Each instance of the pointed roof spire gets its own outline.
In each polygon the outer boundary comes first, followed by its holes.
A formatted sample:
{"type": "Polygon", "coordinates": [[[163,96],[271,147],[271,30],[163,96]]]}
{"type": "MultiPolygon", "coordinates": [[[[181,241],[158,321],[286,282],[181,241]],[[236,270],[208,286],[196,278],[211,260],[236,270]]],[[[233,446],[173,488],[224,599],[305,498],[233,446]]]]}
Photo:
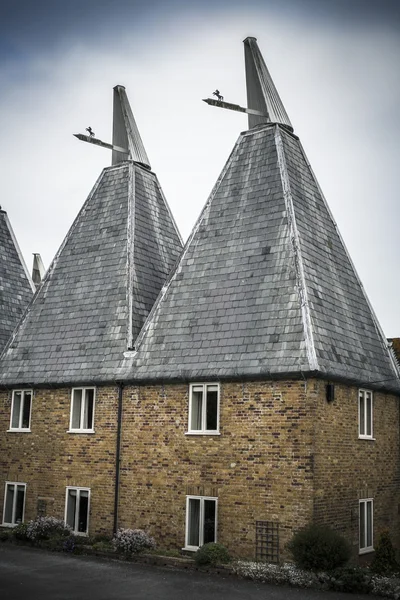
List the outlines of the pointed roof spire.
{"type": "Polygon", "coordinates": [[[254,109],[269,114],[268,118],[254,115],[249,115],[249,129],[266,122],[279,123],[286,126],[292,131],[294,130],[273,82],[257,44],[256,38],[252,37],[248,37],[244,40],[245,54],[245,64],[248,108],[254,109]]]}
{"type": "Polygon", "coordinates": [[[32,275],[32,279],[37,289],[41,284],[45,274],[45,270],[43,262],[40,253],[33,253],[33,260],[32,275]]]}
{"type": "Polygon", "coordinates": [[[139,163],[151,170],[151,166],[148,158],[133,115],[126,93],[124,86],[118,85],[114,87],[113,118],[113,145],[129,149],[130,156],[124,153],[113,150],[112,155],[112,166],[124,161],[129,158],[135,162],[139,163]]]}

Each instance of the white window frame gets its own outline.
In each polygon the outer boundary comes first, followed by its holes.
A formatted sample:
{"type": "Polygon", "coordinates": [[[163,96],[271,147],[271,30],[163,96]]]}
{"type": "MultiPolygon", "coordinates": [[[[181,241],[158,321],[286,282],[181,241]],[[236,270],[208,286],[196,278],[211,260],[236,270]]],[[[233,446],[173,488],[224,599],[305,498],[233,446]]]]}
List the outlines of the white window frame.
{"type": "Polygon", "coordinates": [[[10,432],[31,432],[31,421],[33,398],[33,389],[17,389],[12,391],[11,413],[10,416],[10,426],[8,430],[10,432]],[[29,418],[29,424],[27,428],[22,426],[23,409],[25,400],[25,394],[31,394],[31,400],[29,418]],[[21,394],[21,402],[19,416],[19,423],[18,427],[13,427],[12,425],[14,408],[15,396],[16,392],[21,394]]]}
{"type": "Polygon", "coordinates": [[[188,425],[188,430],[185,435],[220,435],[219,429],[220,425],[220,393],[221,391],[220,384],[216,382],[208,382],[206,383],[194,383],[190,384],[189,395],[188,425]],[[207,394],[207,390],[208,386],[217,387],[217,428],[214,430],[206,430],[206,410],[204,410],[204,405],[206,401],[207,394]],[[193,389],[197,387],[202,387],[203,389],[202,423],[201,429],[195,430],[191,429],[192,411],[192,407],[193,389]]]}
{"type": "Polygon", "coordinates": [[[15,523],[16,500],[17,496],[15,492],[14,493],[12,512],[12,523],[6,523],[5,520],[6,507],[7,491],[7,486],[14,486],[15,489],[18,486],[24,486],[24,496],[22,516],[22,522],[24,522],[25,514],[26,490],[26,483],[10,481],[6,481],[5,486],[3,506],[3,511],[2,526],[7,527],[16,527],[19,523],[15,523]]]}
{"type": "Polygon", "coordinates": [[[185,545],[184,550],[195,551],[204,544],[204,501],[215,501],[215,542],[217,542],[218,520],[218,499],[219,498],[215,497],[188,495],[186,498],[186,506],[185,529],[185,545]],[[199,546],[193,546],[189,545],[188,541],[189,537],[189,502],[194,499],[195,500],[200,500],[200,508],[199,531],[199,546]]]}
{"type": "Polygon", "coordinates": [[[373,416],[374,412],[373,405],[374,405],[373,392],[367,389],[359,389],[358,394],[358,435],[359,439],[375,439],[373,436],[373,416]],[[365,434],[366,429],[367,419],[367,401],[366,403],[367,394],[369,394],[371,398],[371,412],[370,416],[371,424],[371,434],[365,434]],[[360,401],[362,397],[364,400],[364,432],[361,432],[361,403],[360,401]]]}
{"type": "Polygon", "coordinates": [[[76,511],[75,520],[73,531],[74,535],[84,536],[88,536],[89,534],[90,507],[91,501],[91,489],[86,487],[68,486],[66,487],[65,506],[64,521],[67,525],[68,496],[69,490],[75,490],[77,493],[77,506],[79,506],[80,492],[83,491],[88,491],[88,501],[87,528],[86,532],[81,532],[77,531],[77,524],[79,520],[79,510],[76,511]]]}
{"type": "Polygon", "coordinates": [[[374,528],[374,502],[373,498],[359,499],[359,554],[368,553],[374,551],[374,538],[373,534],[374,528]],[[368,529],[368,525],[366,516],[367,514],[367,504],[370,503],[371,505],[371,545],[367,547],[368,529]],[[365,545],[361,548],[361,537],[360,522],[361,510],[364,510],[364,521],[365,525],[364,538],[363,542],[365,545]],[[361,508],[363,505],[363,509],[361,508]]]}
{"type": "Polygon", "coordinates": [[[96,395],[96,388],[91,386],[86,387],[78,387],[72,388],[71,395],[70,417],[70,421],[68,433],[95,433],[94,426],[95,415],[96,395]],[[93,390],[93,408],[92,423],[92,427],[86,429],[82,427],[76,428],[72,427],[73,412],[74,398],[74,392],[81,390],[82,392],[82,398],[80,419],[80,423],[83,423],[84,408],[86,403],[86,390],[93,390]]]}

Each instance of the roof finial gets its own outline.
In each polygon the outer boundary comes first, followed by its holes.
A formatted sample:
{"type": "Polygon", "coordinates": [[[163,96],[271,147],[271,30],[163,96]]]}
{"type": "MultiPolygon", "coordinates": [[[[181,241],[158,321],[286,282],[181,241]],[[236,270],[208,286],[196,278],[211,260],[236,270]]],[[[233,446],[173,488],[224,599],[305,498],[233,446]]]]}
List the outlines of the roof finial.
{"type": "MultiPolygon", "coordinates": [[[[143,165],[148,168],[151,168],[150,163],[145,150],[126,94],[125,87],[117,85],[114,89],[113,124],[113,145],[129,149],[130,159],[143,165]]],[[[127,155],[116,150],[112,151],[112,166],[128,159],[127,155]]]]}
{"type": "Polygon", "coordinates": [[[268,122],[279,123],[288,127],[293,131],[293,128],[267,68],[257,44],[257,39],[253,37],[249,37],[244,40],[245,50],[245,60],[247,95],[247,103],[249,108],[257,110],[269,116],[265,117],[249,114],[249,129],[257,125],[268,122]]]}

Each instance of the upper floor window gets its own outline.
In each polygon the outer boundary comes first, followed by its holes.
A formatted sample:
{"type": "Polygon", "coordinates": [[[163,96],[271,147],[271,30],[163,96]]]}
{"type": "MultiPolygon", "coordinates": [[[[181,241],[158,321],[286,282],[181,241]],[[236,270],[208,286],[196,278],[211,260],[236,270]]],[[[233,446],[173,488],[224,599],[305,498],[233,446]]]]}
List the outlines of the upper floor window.
{"type": "Polygon", "coordinates": [[[373,499],[363,499],[359,501],[359,554],[373,551],[373,499]]]}
{"type": "Polygon", "coordinates": [[[188,433],[215,434],[219,434],[219,392],[220,394],[219,384],[190,384],[189,412],[189,429],[188,433]]]}
{"type": "Polygon", "coordinates": [[[94,414],[95,392],[95,388],[75,388],[72,390],[70,424],[70,432],[94,432],[94,414]]]}
{"type": "Polygon", "coordinates": [[[359,438],[373,438],[373,395],[372,391],[361,389],[359,391],[358,410],[359,408],[359,438]]]}
{"type": "Polygon", "coordinates": [[[32,390],[14,390],[12,394],[11,419],[10,422],[10,430],[15,431],[30,431],[32,396],[32,390]]]}
{"type": "Polygon", "coordinates": [[[73,530],[75,534],[87,534],[88,532],[89,516],[90,488],[67,487],[66,492],[65,521],[73,530]]]}
{"type": "Polygon", "coordinates": [[[10,526],[15,526],[24,521],[25,496],[26,490],[26,483],[6,482],[5,489],[3,516],[3,525],[10,526]]]}
{"type": "Polygon", "coordinates": [[[186,525],[185,548],[189,550],[196,550],[204,544],[217,541],[217,498],[209,497],[205,497],[187,496],[186,511],[186,525]]]}

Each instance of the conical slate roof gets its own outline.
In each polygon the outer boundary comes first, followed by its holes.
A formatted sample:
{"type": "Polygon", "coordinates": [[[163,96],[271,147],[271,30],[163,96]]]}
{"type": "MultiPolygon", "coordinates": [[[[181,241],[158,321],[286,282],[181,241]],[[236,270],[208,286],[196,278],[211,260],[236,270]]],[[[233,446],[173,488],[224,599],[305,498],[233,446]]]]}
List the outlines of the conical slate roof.
{"type": "Polygon", "coordinates": [[[163,290],[136,343],[136,352],[126,359],[121,375],[139,380],[179,379],[210,380],[225,378],[279,377],[313,375],[397,391],[400,387],[395,362],[366,297],[298,138],[290,131],[287,122],[259,124],[240,136],[189,239],[175,273],[163,290]]]}
{"type": "Polygon", "coordinates": [[[6,212],[0,209],[0,353],[3,349],[22,316],[33,296],[35,288],[24,261],[10,223],[6,212]]]}
{"type": "Polygon", "coordinates": [[[35,385],[115,381],[117,369],[124,352],[131,347],[161,288],[178,258],[182,248],[181,240],[155,174],[137,162],[130,160],[104,169],[66,237],[46,275],[40,289],[0,362],[0,385],[35,385]]]}

